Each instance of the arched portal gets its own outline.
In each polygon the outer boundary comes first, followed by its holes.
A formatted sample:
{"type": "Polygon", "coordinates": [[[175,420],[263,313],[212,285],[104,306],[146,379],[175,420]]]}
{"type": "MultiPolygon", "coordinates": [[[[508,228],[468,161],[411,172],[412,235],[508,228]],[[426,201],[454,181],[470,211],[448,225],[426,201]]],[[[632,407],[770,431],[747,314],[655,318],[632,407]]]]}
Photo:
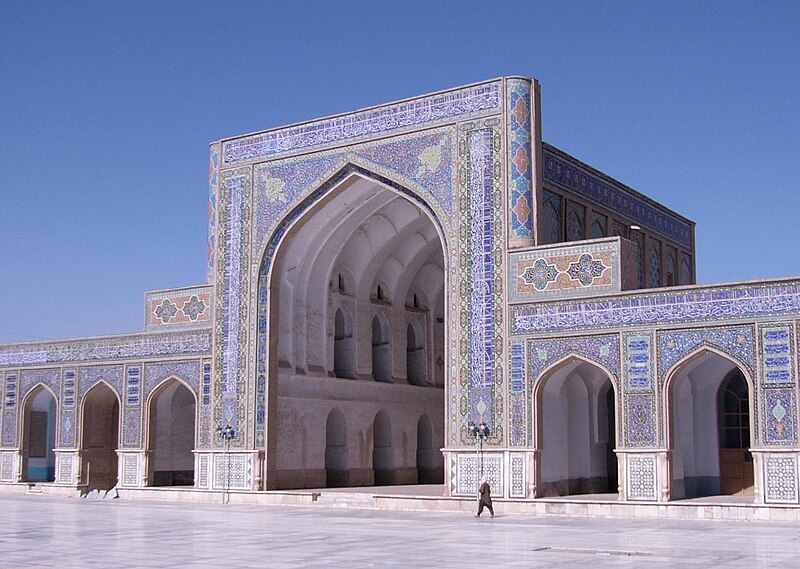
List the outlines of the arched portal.
{"type": "Polygon", "coordinates": [[[430,420],[426,415],[422,415],[417,423],[416,452],[416,461],[418,484],[439,484],[443,483],[443,466],[440,459],[440,454],[437,449],[433,447],[433,438],[432,425],[430,420]]]}
{"type": "Polygon", "coordinates": [[[680,362],[669,375],[665,386],[669,409],[668,445],[671,450],[671,499],[678,499],[727,494],[752,494],[754,477],[752,459],[749,452],[750,436],[750,386],[741,368],[729,357],[709,349],[703,349],[680,362]]]}
{"type": "Polygon", "coordinates": [[[582,359],[571,357],[561,362],[542,376],[534,393],[536,416],[536,445],[540,452],[536,497],[599,493],[618,492],[617,462],[614,450],[616,443],[616,400],[614,386],[607,372],[598,366],[582,359]]]}
{"type": "Polygon", "coordinates": [[[344,415],[338,408],[334,408],[329,414],[327,418],[325,431],[326,435],[325,457],[326,487],[336,487],[347,486],[349,482],[348,472],[349,468],[347,441],[347,423],[344,415]]]}
{"type": "Polygon", "coordinates": [[[274,420],[266,422],[267,435],[266,482],[268,488],[287,488],[375,484],[391,474],[394,483],[417,483],[414,447],[419,416],[427,415],[433,422],[431,448],[439,449],[444,445],[445,321],[445,262],[443,232],[430,208],[415,195],[360,171],[341,176],[300,213],[290,213],[291,224],[282,229],[263,258],[258,292],[260,314],[269,318],[259,322],[259,353],[265,356],[260,368],[269,384],[274,420]],[[344,441],[320,436],[335,406],[348,417],[344,441]],[[373,417],[391,405],[391,436],[374,449],[373,431],[386,423],[373,424],[373,417]],[[406,341],[409,325],[414,330],[413,357],[409,361],[406,341]],[[394,456],[392,465],[381,462],[387,456],[394,456]],[[347,462],[331,459],[335,456],[348,457],[347,462]]]}
{"type": "Polygon", "coordinates": [[[388,321],[383,314],[379,314],[373,317],[372,324],[372,374],[375,381],[386,382],[391,382],[392,374],[391,349],[389,338],[389,326],[388,321]]]}
{"type": "Polygon", "coordinates": [[[392,426],[391,421],[387,413],[382,409],[375,417],[373,423],[373,455],[372,459],[375,485],[390,485],[394,484],[395,480],[394,470],[395,466],[394,453],[394,444],[392,438],[392,426]]]}
{"type": "Polygon", "coordinates": [[[108,490],[117,485],[117,452],[119,428],[119,400],[114,390],[102,380],[93,386],[84,396],[82,404],[81,452],[82,462],[82,478],[87,485],[87,490],[108,490]]]}
{"type": "Polygon", "coordinates": [[[194,458],[193,454],[196,410],[196,399],[192,391],[178,379],[172,378],[162,383],[150,396],[148,407],[148,481],[151,486],[177,486],[194,485],[194,458]]]}
{"type": "Polygon", "coordinates": [[[407,340],[406,349],[406,363],[408,382],[413,385],[425,385],[427,377],[426,371],[427,363],[423,336],[418,324],[415,322],[408,323],[406,335],[407,340]]]}
{"type": "Polygon", "coordinates": [[[56,420],[57,405],[55,395],[47,388],[42,385],[38,385],[28,393],[23,404],[22,431],[22,474],[23,480],[31,482],[51,482],[55,480],[55,458],[56,420]]]}

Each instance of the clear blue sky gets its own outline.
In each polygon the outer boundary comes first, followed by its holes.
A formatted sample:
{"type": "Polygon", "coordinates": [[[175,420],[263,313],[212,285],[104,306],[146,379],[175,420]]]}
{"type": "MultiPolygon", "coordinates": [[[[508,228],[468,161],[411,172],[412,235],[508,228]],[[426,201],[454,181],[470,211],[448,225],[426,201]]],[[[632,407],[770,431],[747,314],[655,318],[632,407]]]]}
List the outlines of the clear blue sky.
{"type": "Polygon", "coordinates": [[[4,1],[0,21],[0,146],[4,162],[0,178],[0,343],[142,330],[143,291],[205,282],[208,143],[214,139],[351,110],[507,74],[535,76],[542,84],[544,139],[696,221],[698,281],[704,283],[800,275],[797,234],[800,216],[800,2],[430,2],[18,2],[4,1]]]}

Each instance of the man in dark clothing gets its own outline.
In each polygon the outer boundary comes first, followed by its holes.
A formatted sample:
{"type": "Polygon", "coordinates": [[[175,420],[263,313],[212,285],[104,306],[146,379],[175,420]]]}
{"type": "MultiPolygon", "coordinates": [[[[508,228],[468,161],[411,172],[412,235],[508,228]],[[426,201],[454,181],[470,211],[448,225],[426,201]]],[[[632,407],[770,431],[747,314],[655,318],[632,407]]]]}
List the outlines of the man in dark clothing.
{"type": "Polygon", "coordinates": [[[476,516],[479,518],[485,506],[488,509],[492,518],[494,517],[494,513],[490,491],[490,487],[485,476],[481,481],[479,489],[479,504],[476,516]]]}

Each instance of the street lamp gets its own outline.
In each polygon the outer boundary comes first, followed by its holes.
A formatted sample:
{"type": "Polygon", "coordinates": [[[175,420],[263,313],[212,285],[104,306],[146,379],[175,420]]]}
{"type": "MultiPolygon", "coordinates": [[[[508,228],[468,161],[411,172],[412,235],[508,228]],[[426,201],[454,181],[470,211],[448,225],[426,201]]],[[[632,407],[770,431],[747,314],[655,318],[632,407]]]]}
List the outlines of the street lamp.
{"type": "Polygon", "coordinates": [[[231,440],[236,437],[236,428],[227,423],[225,426],[219,425],[216,430],[217,434],[224,442],[224,450],[226,467],[225,468],[225,477],[223,483],[223,504],[226,503],[226,494],[229,493],[230,483],[230,455],[229,453],[231,440]]]}
{"type": "Polygon", "coordinates": [[[468,428],[470,436],[478,438],[478,449],[476,449],[478,454],[480,467],[480,477],[483,478],[484,469],[483,458],[483,446],[484,440],[488,438],[490,434],[490,429],[486,423],[482,420],[478,425],[471,421],[469,423],[468,428]]]}

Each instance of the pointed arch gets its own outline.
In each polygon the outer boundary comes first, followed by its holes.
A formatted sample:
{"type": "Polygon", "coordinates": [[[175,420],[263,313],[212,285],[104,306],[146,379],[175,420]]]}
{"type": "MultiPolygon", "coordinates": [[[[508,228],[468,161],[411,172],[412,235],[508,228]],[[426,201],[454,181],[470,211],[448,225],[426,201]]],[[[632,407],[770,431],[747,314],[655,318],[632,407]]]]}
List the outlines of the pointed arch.
{"type": "Polygon", "coordinates": [[[372,317],[372,373],[374,381],[383,382],[392,382],[392,368],[390,336],[390,327],[388,319],[382,311],[380,311],[372,317]]]}
{"type": "Polygon", "coordinates": [[[326,439],[325,455],[326,487],[339,487],[348,486],[349,482],[348,430],[346,417],[339,408],[335,407],[329,413],[327,418],[325,435],[326,439]]]}
{"type": "Polygon", "coordinates": [[[34,482],[51,482],[55,480],[55,449],[57,445],[57,429],[59,413],[59,401],[53,389],[43,382],[37,382],[27,392],[23,398],[19,407],[22,411],[19,416],[20,450],[22,464],[21,472],[23,480],[34,482]]]}
{"type": "Polygon", "coordinates": [[[374,474],[374,485],[392,485],[395,481],[394,473],[395,467],[394,446],[393,442],[392,423],[391,418],[385,410],[381,409],[375,416],[373,420],[373,447],[372,466],[374,474]]]}
{"type": "MultiPolygon", "coordinates": [[[[721,392],[733,374],[738,375],[747,394],[747,408],[744,412],[747,434],[754,432],[755,425],[753,380],[747,365],[738,358],[715,346],[704,343],[689,351],[666,372],[661,392],[664,403],[665,427],[664,440],[670,456],[669,496],[673,499],[709,496],[731,493],[729,487],[722,488],[728,470],[725,452],[721,443],[720,410],[721,392]]],[[[747,449],[739,447],[739,464],[734,468],[739,472],[740,484],[749,479],[749,491],[746,483],[741,489],[744,494],[752,493],[753,465],[747,449]]]]}
{"type": "Polygon", "coordinates": [[[412,319],[408,323],[406,329],[406,370],[408,383],[417,386],[423,386],[428,382],[427,371],[427,363],[425,339],[424,331],[418,321],[412,319]]]}
{"type": "Polygon", "coordinates": [[[118,393],[106,380],[101,379],[85,392],[80,402],[80,449],[82,460],[81,478],[87,486],[87,490],[109,490],[117,484],[118,464],[117,449],[119,445],[119,439],[121,416],[121,405],[118,393]]]}
{"type": "MultiPolygon", "coordinates": [[[[364,379],[382,367],[372,353],[386,347],[384,371],[374,378],[389,383],[393,376],[404,377],[404,335],[409,312],[420,321],[419,339],[433,345],[434,353],[446,361],[445,323],[439,336],[434,335],[434,315],[407,309],[403,302],[411,277],[418,274],[427,299],[439,299],[447,296],[448,237],[434,209],[423,201],[432,194],[411,192],[387,179],[347,165],[284,217],[276,216],[277,229],[271,234],[261,261],[257,297],[256,347],[256,401],[265,396],[261,387],[274,378],[288,398],[295,399],[301,412],[307,395],[298,386],[322,381],[333,376],[364,379]],[[346,267],[355,277],[354,287],[343,295],[337,292],[339,267],[346,267]],[[420,268],[429,265],[438,270],[438,279],[431,280],[420,268]],[[377,284],[381,284],[381,298],[377,298],[377,284]],[[435,343],[442,336],[441,348],[435,343]]],[[[369,386],[330,381],[319,386],[344,402],[341,408],[348,414],[351,449],[326,444],[326,483],[335,486],[373,483],[369,422],[351,418],[374,411],[384,401],[356,394],[369,386]],[[337,481],[331,458],[338,454],[350,464],[337,481]]],[[[264,462],[263,480],[279,486],[321,484],[320,439],[298,431],[267,450],[276,454],[264,462]]],[[[414,424],[420,412],[443,417],[444,393],[407,393],[407,388],[383,385],[368,387],[370,394],[393,393],[412,417],[393,418],[395,429],[402,429],[404,441],[414,440],[414,424]]],[[[413,454],[396,455],[396,471],[402,483],[414,482],[413,454]]],[[[270,428],[280,429],[281,416],[275,421],[256,419],[255,432],[267,438],[270,428]]],[[[443,438],[443,430],[437,425],[436,438],[443,438]]]]}
{"type": "Polygon", "coordinates": [[[618,491],[616,456],[614,452],[619,426],[617,379],[606,366],[576,352],[571,352],[552,363],[539,375],[532,389],[532,404],[534,420],[532,426],[534,447],[539,452],[536,473],[536,497],[618,491]]]}
{"type": "Polygon", "coordinates": [[[354,379],[356,378],[355,359],[355,341],[353,333],[353,318],[349,310],[345,306],[341,306],[336,309],[334,316],[333,359],[333,369],[336,377],[354,379]]]}
{"type": "Polygon", "coordinates": [[[152,486],[179,486],[194,485],[194,454],[198,406],[197,395],[191,385],[177,374],[172,374],[160,381],[149,393],[146,402],[146,410],[145,447],[148,451],[148,469],[147,483],[152,486]]]}

